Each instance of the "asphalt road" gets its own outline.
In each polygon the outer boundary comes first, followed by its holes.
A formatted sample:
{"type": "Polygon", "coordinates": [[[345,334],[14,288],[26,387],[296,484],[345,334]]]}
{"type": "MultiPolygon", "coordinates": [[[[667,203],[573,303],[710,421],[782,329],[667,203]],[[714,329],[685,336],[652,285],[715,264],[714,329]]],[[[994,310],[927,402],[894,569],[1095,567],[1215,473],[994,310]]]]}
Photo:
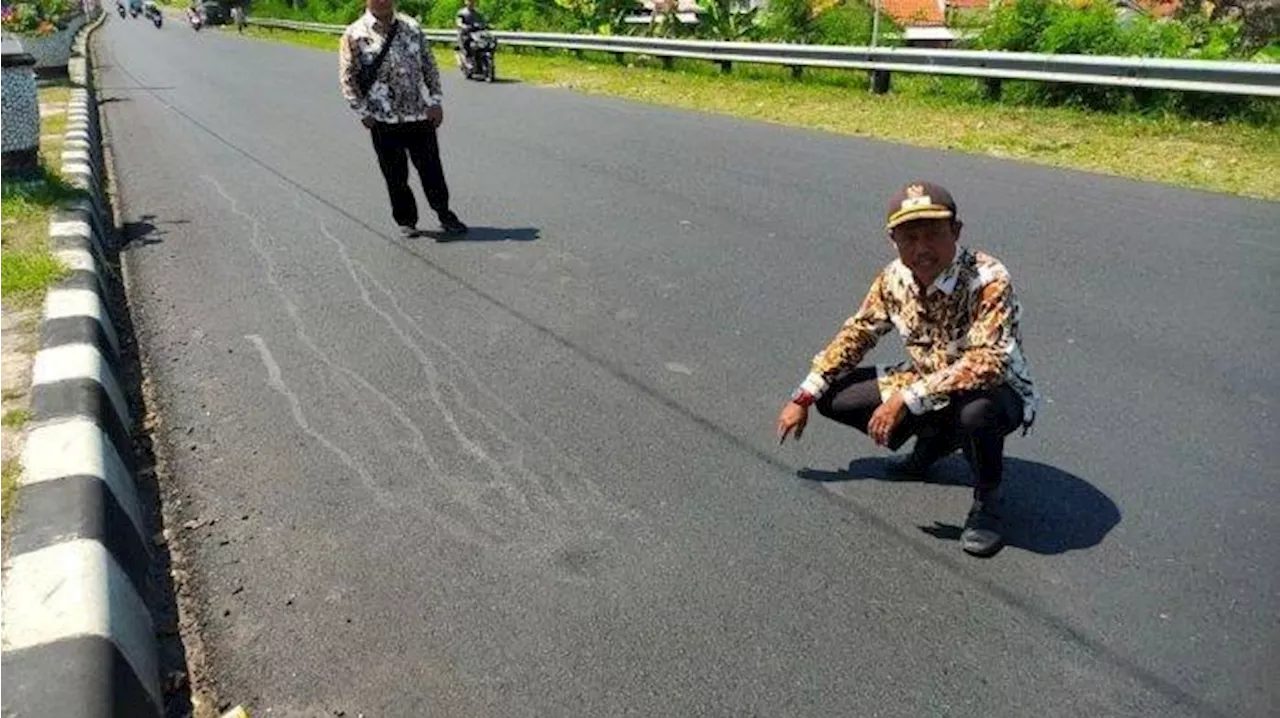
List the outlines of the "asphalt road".
{"type": "MultiPolygon", "coordinates": [[[[676,111],[518,84],[466,85],[448,68],[444,157],[458,213],[476,228],[468,240],[445,244],[397,237],[369,141],[337,95],[336,58],[329,53],[112,17],[95,42],[129,245],[126,255],[136,325],[151,363],[173,475],[187,493],[183,515],[218,520],[197,532],[196,581],[204,599],[205,641],[222,697],[279,715],[638,716],[1270,716],[1278,709],[1280,648],[1276,416],[1280,205],[676,111]],[[967,244],[992,251],[1010,266],[1025,306],[1028,351],[1047,402],[1033,434],[1009,440],[1010,547],[990,561],[966,558],[953,539],[969,500],[958,458],[935,484],[876,481],[880,451],[850,432],[816,420],[801,444],[778,448],[771,430],[780,404],[892,252],[878,229],[885,195],[917,175],[949,185],[961,204],[967,244]]],[[[879,356],[901,351],[891,336],[879,356]]]]}

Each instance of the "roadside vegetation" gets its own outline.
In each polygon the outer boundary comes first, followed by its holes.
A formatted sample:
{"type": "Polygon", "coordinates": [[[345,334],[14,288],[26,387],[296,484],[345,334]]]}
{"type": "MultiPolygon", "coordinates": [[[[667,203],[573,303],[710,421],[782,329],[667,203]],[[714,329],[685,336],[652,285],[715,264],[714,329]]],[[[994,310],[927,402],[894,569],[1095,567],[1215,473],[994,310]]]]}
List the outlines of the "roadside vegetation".
{"type": "MultiPolygon", "coordinates": [[[[509,49],[501,52],[496,65],[502,78],[541,85],[927,147],[941,148],[1256,197],[1280,200],[1280,188],[1272,179],[1280,160],[1280,111],[1275,101],[1202,118],[1171,106],[1145,109],[1119,101],[1125,93],[1112,93],[1116,106],[1107,109],[1102,99],[1088,97],[1089,87],[1076,100],[1055,96],[1037,83],[1006,83],[1002,100],[989,100],[977,80],[900,74],[894,75],[892,92],[880,96],[868,93],[866,73],[834,70],[806,70],[798,81],[787,68],[738,65],[726,76],[712,63],[677,60],[669,70],[652,58],[627,57],[627,65],[619,65],[612,56],[587,52],[580,57],[565,52],[509,49]]],[[[251,35],[336,51],[336,36],[250,28],[251,35]]],[[[443,69],[453,67],[452,53],[441,48],[436,55],[443,69]]],[[[318,21],[339,23],[328,15],[318,21]]]]}

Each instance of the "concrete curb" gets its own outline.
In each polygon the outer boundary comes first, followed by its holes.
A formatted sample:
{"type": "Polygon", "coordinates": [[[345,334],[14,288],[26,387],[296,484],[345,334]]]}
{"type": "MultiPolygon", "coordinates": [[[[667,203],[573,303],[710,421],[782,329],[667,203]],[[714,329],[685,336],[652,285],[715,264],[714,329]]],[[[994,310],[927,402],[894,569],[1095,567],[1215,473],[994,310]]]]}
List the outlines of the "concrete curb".
{"type": "Polygon", "coordinates": [[[89,197],[58,212],[48,228],[54,253],[73,271],[47,293],[32,377],[32,422],[24,452],[21,500],[13,518],[3,604],[3,714],[76,718],[158,718],[163,711],[157,641],[148,604],[148,571],[152,558],[145,513],[138,498],[131,433],[135,424],[116,368],[120,366],[120,343],[110,311],[107,255],[111,238],[100,127],[87,50],[88,36],[106,20],[106,12],[77,35],[68,69],[73,85],[62,162],[63,175],[89,197]]]}

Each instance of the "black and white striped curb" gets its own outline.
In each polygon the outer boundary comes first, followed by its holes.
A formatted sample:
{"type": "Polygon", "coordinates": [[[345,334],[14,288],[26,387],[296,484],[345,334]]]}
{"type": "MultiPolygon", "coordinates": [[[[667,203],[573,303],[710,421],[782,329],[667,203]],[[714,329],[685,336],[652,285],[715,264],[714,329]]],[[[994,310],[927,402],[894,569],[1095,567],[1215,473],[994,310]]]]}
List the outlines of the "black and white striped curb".
{"type": "Polygon", "coordinates": [[[23,456],[19,501],[12,523],[3,598],[3,715],[69,718],[146,718],[162,714],[156,634],[146,600],[151,553],[146,520],[136,487],[130,408],[119,377],[120,346],[109,303],[106,251],[111,240],[100,127],[86,47],[89,35],[106,19],[104,13],[77,36],[68,72],[73,84],[62,161],[63,175],[88,196],[56,214],[49,227],[54,252],[70,270],[70,275],[47,293],[32,377],[32,419],[23,456]]]}

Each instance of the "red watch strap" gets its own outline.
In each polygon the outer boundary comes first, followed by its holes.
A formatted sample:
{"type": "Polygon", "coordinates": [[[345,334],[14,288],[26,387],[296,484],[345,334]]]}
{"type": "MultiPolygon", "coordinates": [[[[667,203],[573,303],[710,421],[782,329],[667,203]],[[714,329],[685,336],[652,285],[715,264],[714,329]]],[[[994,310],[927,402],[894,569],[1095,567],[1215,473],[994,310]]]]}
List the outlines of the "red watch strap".
{"type": "Polygon", "coordinates": [[[803,389],[797,389],[793,394],[791,398],[792,402],[803,407],[807,407],[813,404],[815,400],[815,397],[807,391],[803,389]]]}

